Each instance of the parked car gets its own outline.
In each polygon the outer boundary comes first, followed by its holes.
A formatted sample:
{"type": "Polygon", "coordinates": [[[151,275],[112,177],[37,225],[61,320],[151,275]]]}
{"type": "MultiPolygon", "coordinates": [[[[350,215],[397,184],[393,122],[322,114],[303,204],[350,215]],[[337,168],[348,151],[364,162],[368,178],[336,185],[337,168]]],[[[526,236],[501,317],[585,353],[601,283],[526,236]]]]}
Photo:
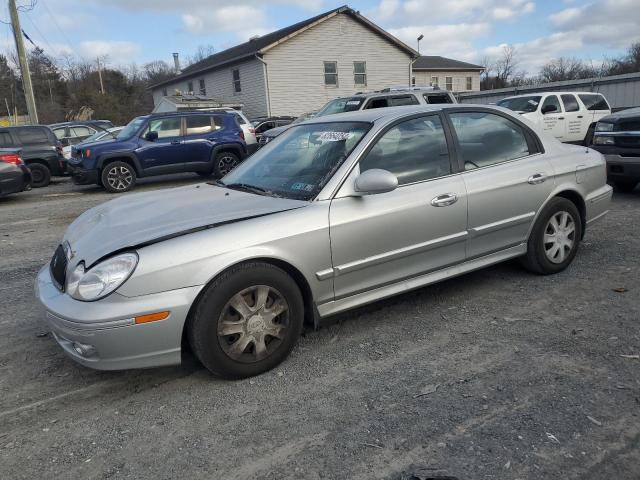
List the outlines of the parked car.
{"type": "Polygon", "coordinates": [[[504,109],[478,106],[442,105],[369,110],[315,118],[292,127],[219,181],[122,197],[88,210],[71,224],[50,262],[37,275],[36,292],[47,313],[50,330],[67,355],[83,365],[99,369],[120,369],[179,364],[184,339],[207,369],[223,377],[236,378],[259,374],[279,364],[294,347],[305,320],[315,325],[323,318],[390,296],[519,256],[527,268],[538,274],[554,274],[566,268],[575,257],[586,228],[608,212],[611,196],[604,159],[598,151],[562,144],[504,109]]]}
{"type": "Polygon", "coordinates": [[[204,176],[214,175],[221,177],[240,163],[248,154],[242,130],[238,122],[238,116],[231,113],[173,112],[136,117],[120,132],[115,140],[86,143],[72,147],[72,156],[68,163],[68,168],[76,185],[99,184],[111,193],[125,192],[134,187],[137,178],[180,172],[194,172],[204,176]]]}
{"type": "Polygon", "coordinates": [[[96,133],[113,127],[113,124],[107,120],[91,120],[85,121],[63,122],[49,125],[63,147],[74,145],[83,141],[96,133]]]}
{"type": "Polygon", "coordinates": [[[0,148],[19,148],[21,152],[21,157],[31,172],[32,178],[32,187],[46,187],[50,182],[51,176],[60,176],[64,174],[64,159],[61,145],[49,128],[45,126],[15,126],[13,127],[0,127],[0,148]]]}
{"type": "MultiPolygon", "coordinates": [[[[95,133],[77,144],[88,143],[104,140],[111,140],[115,139],[121,130],[124,129],[124,126],[120,126],[118,127],[114,127],[103,130],[99,130],[95,133]]],[[[72,144],[67,146],[63,147],[63,155],[66,161],[71,158],[72,150],[72,144]]]]}
{"type": "Polygon", "coordinates": [[[517,112],[562,142],[586,145],[590,145],[597,121],[611,113],[610,107],[603,94],[586,92],[564,92],[549,92],[509,97],[499,101],[497,105],[517,112]]]}
{"type": "Polygon", "coordinates": [[[297,119],[293,117],[267,117],[258,121],[252,122],[255,130],[255,135],[258,142],[259,143],[261,135],[265,132],[271,129],[291,124],[291,123],[297,119]]]}
{"type": "Polygon", "coordinates": [[[223,112],[233,114],[237,116],[237,121],[242,129],[248,154],[250,155],[257,150],[258,146],[255,129],[252,124],[243,112],[230,108],[225,109],[220,109],[208,110],[212,112],[223,112]]]}
{"type": "MultiPolygon", "coordinates": [[[[349,97],[341,97],[330,101],[321,108],[313,117],[318,117],[352,111],[400,106],[457,103],[456,99],[450,92],[441,90],[437,87],[393,87],[374,92],[365,93],[361,92],[349,97]]],[[[259,142],[260,146],[264,145],[285,131],[293,124],[272,129],[262,133],[259,142]]]]}
{"type": "Polygon", "coordinates": [[[640,108],[630,108],[602,118],[596,125],[592,148],[602,153],[606,159],[608,179],[619,191],[633,191],[640,181],[640,108]]]}
{"type": "Polygon", "coordinates": [[[0,197],[30,189],[32,180],[31,173],[20,156],[20,149],[0,148],[0,197]]]}

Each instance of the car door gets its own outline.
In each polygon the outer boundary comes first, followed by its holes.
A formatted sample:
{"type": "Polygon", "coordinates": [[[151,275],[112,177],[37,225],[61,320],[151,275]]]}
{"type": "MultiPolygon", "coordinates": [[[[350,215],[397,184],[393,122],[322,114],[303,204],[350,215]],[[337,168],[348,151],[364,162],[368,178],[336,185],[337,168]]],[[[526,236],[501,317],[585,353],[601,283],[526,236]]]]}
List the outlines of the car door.
{"type": "Polygon", "coordinates": [[[212,115],[187,115],[185,119],[184,152],[184,163],[185,171],[210,171],[212,163],[212,149],[216,141],[216,132],[222,128],[223,123],[218,116],[212,115]]]}
{"type": "Polygon", "coordinates": [[[560,141],[564,141],[565,131],[565,117],[557,95],[548,95],[544,100],[541,107],[542,121],[542,129],[552,135],[560,141]],[[551,109],[555,106],[555,110],[551,109]]]}
{"type": "Polygon", "coordinates": [[[147,174],[155,174],[179,172],[184,171],[185,148],[182,132],[182,122],[183,116],[171,116],[169,117],[153,118],[149,120],[148,126],[144,129],[137,154],[143,168],[147,174]],[[151,132],[157,132],[157,138],[150,140],[146,135],[151,132]]]}
{"type": "Polygon", "coordinates": [[[335,198],[331,202],[329,218],[335,295],[337,299],[413,277],[463,261],[465,255],[464,246],[466,234],[467,200],[463,181],[452,165],[444,123],[438,114],[430,114],[403,120],[387,129],[364,154],[335,198]],[[395,190],[377,195],[353,196],[353,183],[357,175],[371,169],[385,169],[397,176],[399,185],[395,190]]]}
{"type": "Polygon", "coordinates": [[[467,260],[496,252],[526,242],[529,229],[537,213],[552,191],[554,182],[554,170],[542,151],[539,141],[530,129],[515,119],[499,112],[479,109],[466,109],[448,113],[452,126],[461,168],[464,168],[463,178],[468,198],[468,221],[467,260]]]}
{"type": "Polygon", "coordinates": [[[95,129],[82,125],[75,125],[69,127],[69,136],[68,145],[74,145],[79,143],[95,133],[97,133],[95,129]]]}
{"type": "Polygon", "coordinates": [[[586,136],[588,127],[591,123],[586,117],[585,111],[581,111],[580,106],[574,94],[561,94],[560,97],[564,108],[565,126],[565,133],[563,141],[568,142],[576,142],[583,141],[586,136]]]}

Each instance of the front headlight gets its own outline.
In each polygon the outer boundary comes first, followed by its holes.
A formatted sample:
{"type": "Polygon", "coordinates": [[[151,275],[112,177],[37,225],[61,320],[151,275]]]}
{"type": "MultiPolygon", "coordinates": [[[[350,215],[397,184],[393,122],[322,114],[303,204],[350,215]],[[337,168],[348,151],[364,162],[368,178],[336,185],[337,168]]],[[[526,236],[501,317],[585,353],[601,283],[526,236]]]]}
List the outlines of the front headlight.
{"type": "Polygon", "coordinates": [[[615,141],[614,137],[608,136],[599,135],[595,135],[593,139],[593,144],[596,145],[615,145],[615,141]]]}
{"type": "Polygon", "coordinates": [[[613,131],[613,127],[614,125],[613,123],[603,122],[599,122],[596,124],[595,131],[598,132],[609,132],[613,131]]]}
{"type": "Polygon", "coordinates": [[[83,263],[80,263],[68,276],[65,289],[68,294],[75,299],[83,301],[93,301],[98,300],[107,296],[119,287],[131,276],[137,265],[138,259],[138,255],[133,252],[127,252],[110,258],[98,264],[86,271],[83,263]]]}

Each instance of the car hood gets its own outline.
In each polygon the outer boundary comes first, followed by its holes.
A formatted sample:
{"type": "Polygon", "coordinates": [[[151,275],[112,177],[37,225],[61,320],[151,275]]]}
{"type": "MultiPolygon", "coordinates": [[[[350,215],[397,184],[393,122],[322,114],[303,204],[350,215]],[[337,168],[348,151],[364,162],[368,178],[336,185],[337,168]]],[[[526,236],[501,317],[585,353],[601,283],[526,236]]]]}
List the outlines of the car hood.
{"type": "Polygon", "coordinates": [[[309,202],[271,197],[231,190],[207,184],[200,184],[191,186],[156,191],[138,194],[128,194],[88,210],[78,217],[69,227],[64,237],[69,243],[75,259],[74,264],[83,260],[88,267],[98,260],[111,253],[125,249],[139,247],[181,235],[221,225],[306,206],[309,202]]]}

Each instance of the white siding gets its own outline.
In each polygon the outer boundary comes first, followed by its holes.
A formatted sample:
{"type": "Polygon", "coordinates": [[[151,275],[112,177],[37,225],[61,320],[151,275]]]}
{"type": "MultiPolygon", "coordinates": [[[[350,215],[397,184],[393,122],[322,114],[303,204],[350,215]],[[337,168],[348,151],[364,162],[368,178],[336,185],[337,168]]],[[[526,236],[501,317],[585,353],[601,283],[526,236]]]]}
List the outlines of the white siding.
{"type": "Polygon", "coordinates": [[[416,86],[429,86],[431,83],[431,77],[438,77],[440,89],[446,89],[446,77],[452,77],[453,81],[453,92],[460,92],[469,91],[466,87],[466,81],[467,77],[472,77],[472,87],[471,91],[480,91],[480,73],[477,71],[414,71],[413,75],[416,81],[416,86]]]}
{"type": "Polygon", "coordinates": [[[171,96],[176,89],[187,93],[188,82],[193,82],[194,93],[199,94],[199,79],[205,78],[206,95],[226,103],[242,103],[244,113],[250,118],[267,114],[267,107],[263,64],[255,58],[235,65],[211,72],[208,72],[153,90],[154,105],[158,104],[162,97],[162,91],[164,87],[171,96]],[[238,69],[240,73],[241,93],[234,92],[232,74],[233,69],[238,69]]]}
{"type": "Polygon", "coordinates": [[[268,65],[269,92],[272,115],[297,115],[318,109],[329,100],[364,90],[376,90],[395,85],[408,85],[410,81],[409,74],[410,55],[345,14],[339,14],[313,27],[308,29],[266,52],[264,58],[268,65]],[[324,86],[324,61],[336,61],[338,70],[338,86],[324,86]],[[354,85],[353,61],[366,61],[367,86],[358,86],[354,85]]]}

